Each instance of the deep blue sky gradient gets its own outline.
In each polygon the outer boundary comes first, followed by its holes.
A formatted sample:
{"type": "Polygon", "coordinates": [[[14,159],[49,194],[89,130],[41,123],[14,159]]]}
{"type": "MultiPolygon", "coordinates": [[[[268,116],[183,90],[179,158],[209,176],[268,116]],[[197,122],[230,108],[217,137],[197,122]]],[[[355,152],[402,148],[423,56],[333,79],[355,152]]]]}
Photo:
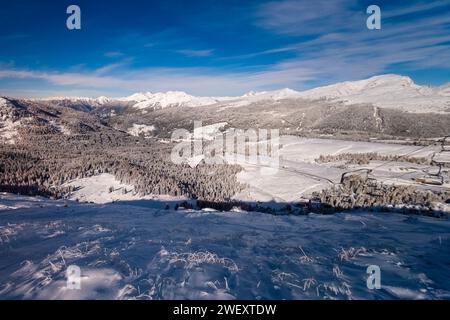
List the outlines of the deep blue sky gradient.
{"type": "Polygon", "coordinates": [[[345,80],[354,80],[385,73],[396,73],[410,76],[419,84],[441,85],[450,81],[450,0],[430,1],[415,0],[405,1],[310,0],[256,1],[215,0],[205,1],[150,1],[138,0],[116,1],[55,0],[37,1],[16,0],[0,3],[0,94],[18,96],[79,95],[126,95],[138,91],[183,90],[196,95],[237,95],[252,90],[266,90],[287,87],[299,90],[345,80]],[[366,7],[371,4],[378,4],[382,11],[382,30],[369,31],[366,27],[366,7]],[[82,30],[71,31],[66,28],[66,8],[73,3],[79,5],[82,13],[82,30]]]}

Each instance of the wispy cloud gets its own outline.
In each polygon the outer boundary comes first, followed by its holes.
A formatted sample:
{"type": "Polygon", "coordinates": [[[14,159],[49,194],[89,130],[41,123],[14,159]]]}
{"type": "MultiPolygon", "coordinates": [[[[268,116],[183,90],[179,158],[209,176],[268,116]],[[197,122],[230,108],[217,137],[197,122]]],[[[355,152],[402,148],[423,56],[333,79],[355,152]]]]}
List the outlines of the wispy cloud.
{"type": "Polygon", "coordinates": [[[358,1],[356,0],[335,0],[331,1],[325,0],[306,1],[302,0],[287,0],[283,1],[276,1],[265,4],[261,6],[256,15],[257,19],[256,24],[281,34],[294,35],[316,35],[332,31],[337,32],[347,29],[356,23],[357,19],[363,16],[363,11],[358,12],[353,9],[358,1]]]}
{"type": "Polygon", "coordinates": [[[108,64],[96,69],[96,70],[92,72],[93,74],[98,76],[105,75],[115,70],[122,69],[128,66],[132,63],[133,59],[134,58],[128,57],[130,58],[123,59],[122,61],[115,63],[108,64]]]}
{"type": "MultiPolygon", "coordinates": [[[[159,91],[180,90],[199,95],[221,95],[240,94],[252,90],[266,90],[295,85],[299,87],[306,81],[314,79],[317,75],[314,71],[295,64],[278,64],[262,70],[253,70],[225,72],[209,68],[149,68],[136,70],[122,69],[118,73],[115,66],[107,66],[97,69],[92,72],[46,72],[18,69],[0,69],[0,79],[32,79],[45,81],[63,91],[73,90],[80,91],[85,88],[91,90],[107,92],[114,92],[119,95],[137,91],[159,91]],[[113,69],[117,72],[112,73],[113,69]]],[[[1,94],[8,94],[8,90],[3,90],[1,94]]],[[[34,91],[29,93],[34,96],[34,91]]]]}
{"type": "Polygon", "coordinates": [[[357,5],[357,1],[329,1],[319,0],[314,2],[294,0],[287,0],[263,5],[257,14],[259,25],[275,33],[289,35],[295,37],[306,37],[310,39],[295,42],[288,46],[250,54],[240,58],[249,58],[263,54],[288,51],[298,56],[285,63],[292,63],[302,68],[310,68],[319,70],[322,77],[332,81],[362,78],[389,70],[392,66],[400,64],[412,70],[431,68],[450,68],[450,17],[447,10],[441,9],[450,5],[450,1],[410,2],[407,7],[396,8],[381,6],[383,20],[381,30],[372,31],[367,29],[365,25],[366,19],[365,8],[357,5]],[[416,14],[408,19],[392,19],[406,14],[416,14]],[[430,10],[434,10],[433,14],[425,14],[430,10]]]}
{"type": "Polygon", "coordinates": [[[119,51],[108,51],[110,52],[106,52],[104,55],[109,58],[114,58],[123,57],[124,55],[125,54],[119,51]]]}
{"type": "Polygon", "coordinates": [[[213,49],[199,50],[186,49],[182,49],[180,50],[176,50],[174,51],[178,53],[189,57],[207,57],[212,55],[214,51],[213,49]]]}

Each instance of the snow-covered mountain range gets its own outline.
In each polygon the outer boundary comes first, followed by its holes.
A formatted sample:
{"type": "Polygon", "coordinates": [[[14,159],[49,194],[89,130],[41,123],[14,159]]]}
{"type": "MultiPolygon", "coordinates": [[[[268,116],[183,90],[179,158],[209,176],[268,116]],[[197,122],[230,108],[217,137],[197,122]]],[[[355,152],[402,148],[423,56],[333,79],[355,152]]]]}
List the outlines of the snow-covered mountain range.
{"type": "Polygon", "coordinates": [[[149,92],[136,93],[127,97],[109,98],[104,96],[96,98],[78,97],[55,97],[43,99],[49,101],[61,100],[86,104],[94,107],[103,106],[119,103],[126,103],[139,110],[165,108],[174,106],[197,107],[217,104],[232,107],[240,107],[263,101],[269,101],[276,102],[282,100],[300,99],[315,100],[323,100],[347,104],[369,104],[379,107],[396,109],[408,112],[419,113],[439,112],[437,113],[450,112],[450,84],[440,87],[421,86],[414,83],[411,78],[404,76],[389,74],[372,77],[368,79],[356,81],[348,81],[299,92],[287,88],[274,91],[252,92],[236,97],[203,97],[193,96],[181,91],[173,91],[153,93],[149,92]]]}
{"type": "Polygon", "coordinates": [[[137,93],[127,97],[112,98],[103,96],[98,98],[76,97],[56,97],[45,99],[19,99],[0,97],[0,139],[13,143],[19,131],[29,131],[33,126],[27,125],[30,121],[45,127],[45,132],[78,133],[82,134],[87,131],[120,130],[133,135],[156,136],[166,139],[176,128],[189,128],[193,118],[200,120],[208,125],[226,122],[234,128],[265,127],[275,127],[291,134],[303,134],[307,132],[317,134],[351,133],[360,138],[362,133],[372,136],[432,138],[450,135],[450,85],[438,87],[421,86],[414,83],[410,78],[396,75],[382,75],[359,81],[349,81],[300,92],[289,89],[248,93],[237,97],[196,97],[180,91],[171,91],[163,93],[137,93]],[[181,113],[177,107],[184,107],[181,113]]]}
{"type": "Polygon", "coordinates": [[[122,101],[135,102],[134,107],[138,109],[157,108],[164,108],[172,106],[177,106],[181,105],[190,107],[194,107],[206,105],[212,105],[220,101],[216,99],[211,97],[196,97],[180,91],[169,91],[165,93],[157,92],[159,93],[152,93],[148,92],[142,93],[137,93],[127,97],[121,98],[116,99],[122,101]]]}

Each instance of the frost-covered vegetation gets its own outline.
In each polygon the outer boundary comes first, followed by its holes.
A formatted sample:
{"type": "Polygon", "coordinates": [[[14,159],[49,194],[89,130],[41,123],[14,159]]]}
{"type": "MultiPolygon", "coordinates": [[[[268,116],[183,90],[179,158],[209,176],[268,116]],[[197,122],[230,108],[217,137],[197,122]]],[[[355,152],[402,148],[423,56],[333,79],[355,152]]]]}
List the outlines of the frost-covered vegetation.
{"type": "Polygon", "coordinates": [[[315,162],[321,163],[338,162],[342,161],[348,164],[366,165],[373,161],[378,161],[401,162],[407,162],[415,164],[431,164],[431,159],[422,157],[415,157],[400,155],[381,155],[375,152],[371,153],[342,153],[335,155],[321,155],[315,162]]]}
{"type": "Polygon", "coordinates": [[[187,165],[175,165],[170,159],[171,144],[161,143],[154,139],[146,139],[142,137],[136,137],[108,126],[95,115],[78,110],[82,107],[67,107],[49,102],[26,102],[10,101],[2,110],[5,118],[18,120],[24,117],[32,119],[21,125],[14,144],[0,144],[0,191],[34,195],[41,195],[57,197],[66,197],[73,191],[74,187],[62,185],[75,179],[88,177],[104,173],[110,173],[123,183],[133,185],[135,192],[141,195],[164,195],[183,196],[214,201],[224,201],[230,198],[243,187],[236,181],[236,173],[240,171],[239,166],[227,165],[202,165],[192,168],[187,165]],[[70,135],[64,134],[59,130],[61,124],[70,131],[70,135]]]}
{"type": "Polygon", "coordinates": [[[236,180],[235,174],[240,170],[238,166],[218,165],[201,165],[193,169],[187,165],[179,165],[173,164],[168,156],[170,150],[167,145],[153,142],[136,141],[126,137],[109,136],[100,134],[67,138],[57,136],[51,140],[41,141],[39,145],[25,145],[21,144],[0,146],[0,190],[15,193],[49,195],[56,197],[63,197],[69,194],[74,188],[62,186],[67,182],[79,178],[83,178],[104,173],[111,173],[120,181],[134,186],[136,192],[142,195],[155,194],[179,196],[185,196],[209,200],[223,201],[232,197],[236,192],[241,190],[241,186],[236,180]]]}
{"type": "Polygon", "coordinates": [[[187,209],[165,210],[163,203],[118,203],[101,205],[49,200],[0,194],[0,212],[0,299],[439,299],[448,299],[450,295],[450,284],[448,280],[448,264],[450,260],[450,221],[418,216],[414,217],[390,213],[371,213],[364,211],[331,215],[287,216],[276,216],[252,212],[223,212],[187,209]],[[68,265],[78,265],[82,270],[81,290],[69,290],[66,286],[66,270],[68,265]],[[378,265],[381,269],[381,290],[371,290],[366,287],[367,265],[378,265]]]}
{"type": "Polygon", "coordinates": [[[328,205],[336,211],[346,209],[364,208],[373,209],[381,209],[396,208],[403,212],[407,212],[411,211],[436,216],[446,215],[436,209],[438,204],[450,201],[450,191],[445,191],[435,192],[420,190],[413,186],[409,185],[388,185],[357,175],[352,175],[345,178],[342,184],[337,185],[319,192],[313,193],[313,197],[320,200],[322,205],[328,205]]]}

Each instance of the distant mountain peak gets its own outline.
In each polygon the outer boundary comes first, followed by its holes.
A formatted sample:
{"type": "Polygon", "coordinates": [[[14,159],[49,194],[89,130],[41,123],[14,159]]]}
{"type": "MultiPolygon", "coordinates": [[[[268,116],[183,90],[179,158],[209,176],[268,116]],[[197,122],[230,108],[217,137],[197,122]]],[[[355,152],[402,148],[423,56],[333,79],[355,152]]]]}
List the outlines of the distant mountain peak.
{"type": "Polygon", "coordinates": [[[208,97],[197,97],[190,95],[185,92],[181,91],[169,91],[165,92],[161,92],[153,93],[148,92],[142,93],[137,93],[127,97],[117,99],[124,101],[131,101],[138,102],[133,106],[138,109],[155,108],[163,108],[171,106],[187,106],[191,107],[214,104],[218,101],[214,98],[208,97]]]}
{"type": "Polygon", "coordinates": [[[442,89],[417,85],[410,77],[393,74],[387,74],[372,77],[364,80],[342,82],[301,92],[300,97],[306,99],[314,100],[321,99],[326,99],[332,101],[339,101],[348,104],[371,104],[376,106],[420,113],[425,112],[447,112],[450,102],[446,93],[446,89],[442,89]]]}

